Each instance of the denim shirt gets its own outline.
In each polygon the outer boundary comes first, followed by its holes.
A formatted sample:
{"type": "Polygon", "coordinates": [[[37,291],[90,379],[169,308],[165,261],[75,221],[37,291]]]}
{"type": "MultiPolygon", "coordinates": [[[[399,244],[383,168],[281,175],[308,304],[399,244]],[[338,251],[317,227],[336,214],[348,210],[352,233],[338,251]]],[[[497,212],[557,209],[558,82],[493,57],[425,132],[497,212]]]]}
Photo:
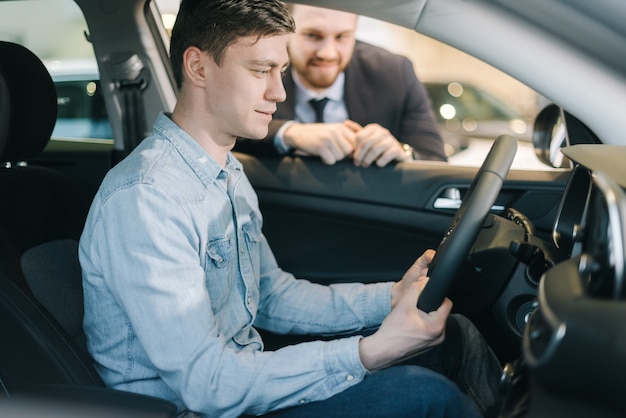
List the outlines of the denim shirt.
{"type": "Polygon", "coordinates": [[[85,304],[84,327],[90,352],[105,383],[112,388],[160,397],[176,403],[180,412],[187,410],[208,416],[235,417],[243,413],[257,414],[327,398],[361,381],[367,375],[358,355],[358,337],[304,343],[266,352],[255,326],[279,333],[329,333],[352,332],[379,324],[390,310],[391,283],[319,285],[295,278],[279,268],[261,230],[262,222],[257,197],[238,160],[230,153],[223,168],[196,142],[164,113],[155,122],[153,134],[107,174],[94,200],[80,242],[79,256],[83,272],[85,304]]]}

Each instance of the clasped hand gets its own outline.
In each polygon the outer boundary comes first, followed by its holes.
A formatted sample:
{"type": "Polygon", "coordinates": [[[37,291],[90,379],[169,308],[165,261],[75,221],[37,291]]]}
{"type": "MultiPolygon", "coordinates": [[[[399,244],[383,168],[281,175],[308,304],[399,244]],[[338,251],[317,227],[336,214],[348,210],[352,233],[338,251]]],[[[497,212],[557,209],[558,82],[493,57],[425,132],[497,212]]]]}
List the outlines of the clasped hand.
{"type": "Polygon", "coordinates": [[[324,163],[331,165],[350,156],[356,166],[367,167],[374,163],[382,168],[392,161],[402,161],[408,159],[401,144],[387,129],[376,123],[369,124],[364,127],[350,119],[340,123],[294,124],[287,129],[284,136],[285,144],[296,149],[296,153],[300,155],[319,156],[324,163]]]}
{"type": "Polygon", "coordinates": [[[445,337],[445,329],[446,321],[452,307],[452,303],[449,299],[445,299],[441,306],[435,311],[426,313],[416,308],[418,298],[428,280],[427,276],[428,266],[435,254],[434,250],[426,250],[408,270],[400,281],[393,284],[391,300],[392,310],[375,333],[360,340],[359,353],[363,364],[366,369],[373,371],[384,368],[413,356],[441,343],[445,337]]]}

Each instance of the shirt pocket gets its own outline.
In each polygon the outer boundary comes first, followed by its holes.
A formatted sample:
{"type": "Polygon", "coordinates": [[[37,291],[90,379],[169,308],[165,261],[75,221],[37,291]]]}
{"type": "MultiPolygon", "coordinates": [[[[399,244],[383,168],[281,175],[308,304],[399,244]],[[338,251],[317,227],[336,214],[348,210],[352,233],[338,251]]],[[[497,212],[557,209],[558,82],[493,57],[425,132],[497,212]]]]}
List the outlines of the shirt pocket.
{"type": "Polygon", "coordinates": [[[228,299],[233,286],[234,276],[232,270],[234,245],[232,238],[228,236],[220,236],[211,239],[207,245],[206,254],[207,258],[206,269],[206,285],[209,295],[214,313],[220,311],[228,299]]]}

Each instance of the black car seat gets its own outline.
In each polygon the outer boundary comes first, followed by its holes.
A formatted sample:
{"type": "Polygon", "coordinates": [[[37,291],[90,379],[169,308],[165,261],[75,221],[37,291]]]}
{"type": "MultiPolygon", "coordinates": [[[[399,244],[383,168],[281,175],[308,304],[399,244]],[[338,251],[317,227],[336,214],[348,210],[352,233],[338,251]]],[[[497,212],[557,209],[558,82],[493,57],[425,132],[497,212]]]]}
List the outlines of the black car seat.
{"type": "Polygon", "coordinates": [[[2,121],[0,125],[0,189],[0,232],[3,236],[0,257],[0,271],[27,296],[33,297],[47,309],[81,347],[85,344],[82,329],[82,287],[77,255],[77,245],[92,198],[87,189],[81,182],[53,168],[29,164],[25,161],[40,153],[48,143],[56,121],[57,109],[56,92],[51,78],[42,62],[31,52],[20,45],[8,42],[0,42],[0,76],[3,80],[0,88],[2,121]]]}
{"type": "MultiPolygon", "coordinates": [[[[39,154],[47,146],[56,121],[57,105],[55,89],[51,78],[42,62],[31,52],[22,46],[7,42],[0,42],[0,71],[4,80],[2,91],[1,126],[0,133],[4,132],[0,141],[0,161],[2,165],[0,172],[0,226],[13,239],[20,257],[18,264],[5,266],[13,272],[21,272],[21,256],[36,246],[58,240],[78,240],[92,199],[89,190],[77,179],[73,179],[56,169],[26,163],[29,159],[39,154]]],[[[25,283],[16,283],[25,289],[25,283]]]]}
{"type": "Polygon", "coordinates": [[[176,406],[164,400],[106,389],[85,348],[82,327],[83,310],[82,283],[77,246],[92,197],[80,181],[49,167],[27,164],[27,160],[41,152],[49,141],[56,120],[57,102],[54,84],[45,66],[31,51],[17,44],[0,41],[0,163],[0,304],[0,396],[14,397],[24,393],[37,394],[37,399],[58,400],[71,403],[79,401],[89,405],[123,406],[118,412],[126,417],[128,412],[138,416],[175,416],[176,406]]]}

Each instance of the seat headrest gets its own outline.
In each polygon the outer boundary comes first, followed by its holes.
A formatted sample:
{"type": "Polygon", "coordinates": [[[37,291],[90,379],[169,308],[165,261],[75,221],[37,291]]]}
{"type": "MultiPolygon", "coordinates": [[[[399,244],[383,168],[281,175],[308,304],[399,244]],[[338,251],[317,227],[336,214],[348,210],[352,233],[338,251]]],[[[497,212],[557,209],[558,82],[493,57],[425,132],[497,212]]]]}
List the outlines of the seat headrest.
{"type": "Polygon", "coordinates": [[[46,68],[39,58],[26,48],[15,43],[0,41],[0,109],[0,162],[10,162],[22,160],[39,154],[45,147],[50,139],[57,117],[57,97],[53,81],[46,68]]]}

